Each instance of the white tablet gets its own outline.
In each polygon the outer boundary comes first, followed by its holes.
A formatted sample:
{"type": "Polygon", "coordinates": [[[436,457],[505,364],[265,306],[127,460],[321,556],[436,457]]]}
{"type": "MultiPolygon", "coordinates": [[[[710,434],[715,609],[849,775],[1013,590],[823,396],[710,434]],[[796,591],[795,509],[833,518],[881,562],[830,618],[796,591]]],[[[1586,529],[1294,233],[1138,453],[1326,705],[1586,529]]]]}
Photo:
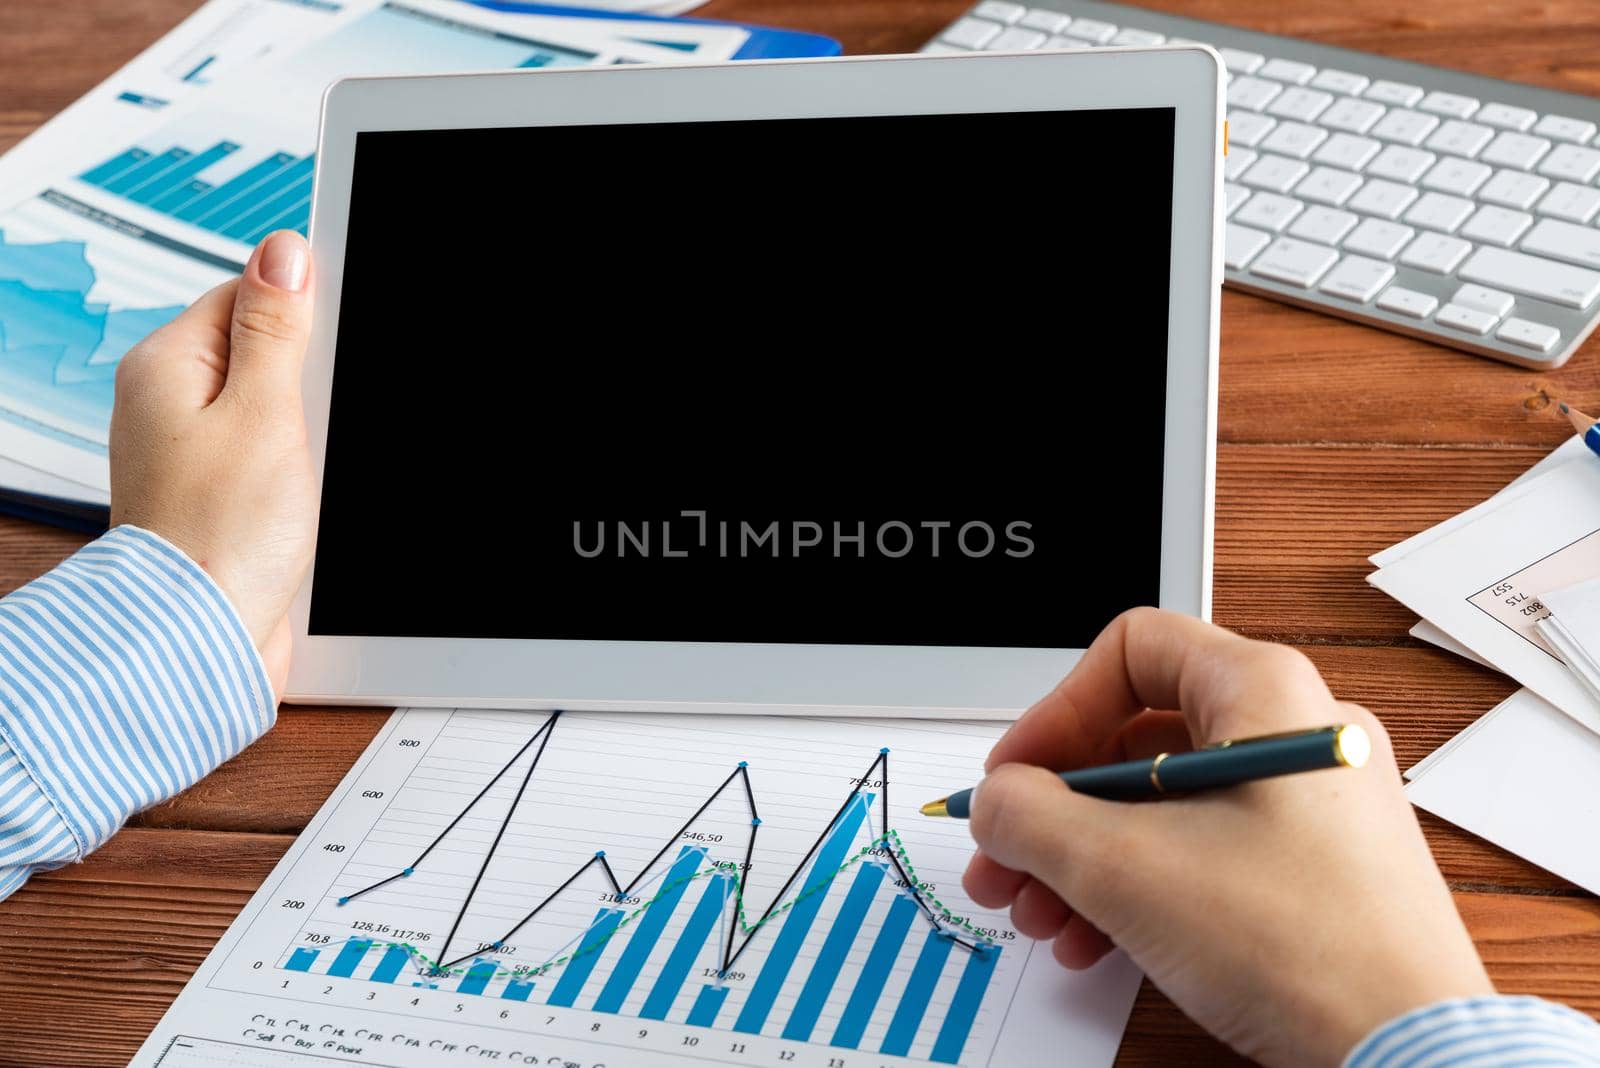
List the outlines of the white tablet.
{"type": "Polygon", "coordinates": [[[292,698],[327,703],[1011,716],[1048,690],[1111,617],[1145,603],[1207,616],[1210,591],[1222,135],[1221,65],[1208,49],[1174,49],[749,63],[341,81],[326,96],[313,217],[319,323],[305,372],[309,433],[322,490],[315,566],[296,604],[292,698]]]}

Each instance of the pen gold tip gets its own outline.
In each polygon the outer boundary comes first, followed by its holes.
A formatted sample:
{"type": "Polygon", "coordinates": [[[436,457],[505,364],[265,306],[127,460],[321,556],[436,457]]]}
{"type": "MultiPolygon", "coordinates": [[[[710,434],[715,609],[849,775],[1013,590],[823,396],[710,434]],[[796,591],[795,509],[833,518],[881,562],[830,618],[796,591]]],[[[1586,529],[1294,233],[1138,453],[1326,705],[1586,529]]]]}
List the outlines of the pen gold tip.
{"type": "Polygon", "coordinates": [[[920,810],[923,815],[933,817],[948,817],[947,798],[942,798],[922,805],[920,810]]]}

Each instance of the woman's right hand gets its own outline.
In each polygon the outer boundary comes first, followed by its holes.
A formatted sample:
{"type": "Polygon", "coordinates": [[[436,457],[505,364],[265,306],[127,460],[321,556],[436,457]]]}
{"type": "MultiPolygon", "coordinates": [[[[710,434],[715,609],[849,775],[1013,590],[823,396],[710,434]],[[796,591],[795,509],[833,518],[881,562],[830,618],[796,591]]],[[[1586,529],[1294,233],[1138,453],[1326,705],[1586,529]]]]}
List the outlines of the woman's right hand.
{"type": "Polygon", "coordinates": [[[1114,620],[1063,682],[1021,718],[995,746],[973,803],[971,829],[980,849],[965,874],[971,899],[991,909],[1010,905],[1013,924],[1025,936],[1053,940],[1056,959],[1069,968],[1085,968],[1120,946],[1181,1009],[1234,1049],[1272,1065],[1336,1065],[1363,1036],[1401,1013],[1448,998],[1493,992],[1404,794],[1387,735],[1366,709],[1336,701],[1310,661],[1289,648],[1249,640],[1184,616],[1141,608],[1114,620]],[[1354,722],[1365,728],[1374,744],[1367,766],[1292,775],[1190,797],[1141,805],[1106,801],[1072,793],[1052,771],[1190,748],[1227,739],[1354,722]]]}

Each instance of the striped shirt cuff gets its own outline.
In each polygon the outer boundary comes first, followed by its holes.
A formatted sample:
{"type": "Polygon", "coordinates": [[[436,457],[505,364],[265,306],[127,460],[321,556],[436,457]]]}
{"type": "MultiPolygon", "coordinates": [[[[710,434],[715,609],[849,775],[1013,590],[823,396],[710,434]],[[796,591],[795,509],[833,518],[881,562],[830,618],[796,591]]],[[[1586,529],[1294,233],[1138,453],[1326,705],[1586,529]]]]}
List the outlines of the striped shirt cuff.
{"type": "Polygon", "coordinates": [[[1600,1024],[1570,1008],[1530,996],[1492,996],[1450,1000],[1409,1012],[1378,1028],[1355,1047],[1344,1062],[1344,1068],[1515,1068],[1519,1066],[1566,1066],[1570,1068],[1600,1068],[1600,1024]]]}
{"type": "Polygon", "coordinates": [[[79,858],[108,839],[130,815],[183,790],[257,739],[274,721],[276,703],[261,660],[241,619],[215,582],[180,550],[150,531],[124,524],[86,546],[48,574],[0,601],[0,898],[34,866],[52,866],[79,858]]]}

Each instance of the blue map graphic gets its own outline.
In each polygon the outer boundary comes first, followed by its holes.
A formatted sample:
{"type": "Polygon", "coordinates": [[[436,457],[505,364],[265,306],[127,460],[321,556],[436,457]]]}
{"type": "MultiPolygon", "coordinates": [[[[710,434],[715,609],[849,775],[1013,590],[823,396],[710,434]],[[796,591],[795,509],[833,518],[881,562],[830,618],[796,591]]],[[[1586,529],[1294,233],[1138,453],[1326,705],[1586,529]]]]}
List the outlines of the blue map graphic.
{"type": "Polygon", "coordinates": [[[83,242],[12,243],[0,229],[0,409],[8,408],[7,401],[21,402],[67,421],[101,427],[110,422],[116,364],[134,343],[181,312],[183,305],[112,310],[108,305],[87,299],[96,279],[83,242]]]}

